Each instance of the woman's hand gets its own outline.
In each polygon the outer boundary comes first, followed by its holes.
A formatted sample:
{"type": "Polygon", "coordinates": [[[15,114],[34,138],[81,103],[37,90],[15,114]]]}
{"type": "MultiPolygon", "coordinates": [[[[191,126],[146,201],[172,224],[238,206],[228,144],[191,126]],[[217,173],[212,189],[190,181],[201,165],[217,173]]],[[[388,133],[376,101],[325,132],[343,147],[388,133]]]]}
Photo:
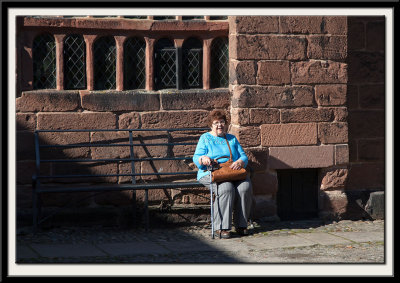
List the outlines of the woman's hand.
{"type": "Polygon", "coordinates": [[[236,160],[238,161],[233,162],[231,166],[229,167],[234,170],[238,170],[244,167],[244,162],[240,159],[236,160]]]}
{"type": "Polygon", "coordinates": [[[199,161],[200,165],[204,165],[207,166],[211,165],[211,158],[205,155],[203,157],[202,155],[199,159],[199,161]]]}

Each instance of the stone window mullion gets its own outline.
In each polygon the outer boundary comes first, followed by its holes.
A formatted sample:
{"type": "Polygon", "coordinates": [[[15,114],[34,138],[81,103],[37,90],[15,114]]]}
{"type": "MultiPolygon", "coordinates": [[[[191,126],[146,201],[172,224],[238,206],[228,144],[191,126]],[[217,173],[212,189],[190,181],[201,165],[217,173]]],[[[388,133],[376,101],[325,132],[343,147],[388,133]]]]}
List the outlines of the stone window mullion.
{"type": "Polygon", "coordinates": [[[55,36],[56,44],[56,84],[57,90],[64,90],[64,55],[63,57],[64,51],[64,39],[66,35],[65,34],[61,34],[59,35],[53,35],[55,36]]]}
{"type": "Polygon", "coordinates": [[[146,90],[150,91],[155,89],[154,82],[154,55],[153,57],[154,51],[154,47],[155,39],[153,38],[145,37],[146,46],[145,57],[145,61],[146,81],[145,86],[146,90]]]}
{"type": "Polygon", "coordinates": [[[96,35],[84,35],[84,39],[86,43],[86,63],[87,83],[87,90],[91,91],[94,90],[94,69],[93,50],[93,46],[94,42],[97,37],[96,35]]]}
{"type": "Polygon", "coordinates": [[[117,58],[116,63],[116,91],[120,91],[124,90],[124,42],[126,38],[126,36],[115,36],[116,44],[116,53],[117,58]]]}
{"type": "Polygon", "coordinates": [[[211,66],[210,68],[211,60],[211,46],[212,38],[210,39],[204,39],[203,42],[203,89],[207,90],[210,89],[210,72],[211,66]]]}

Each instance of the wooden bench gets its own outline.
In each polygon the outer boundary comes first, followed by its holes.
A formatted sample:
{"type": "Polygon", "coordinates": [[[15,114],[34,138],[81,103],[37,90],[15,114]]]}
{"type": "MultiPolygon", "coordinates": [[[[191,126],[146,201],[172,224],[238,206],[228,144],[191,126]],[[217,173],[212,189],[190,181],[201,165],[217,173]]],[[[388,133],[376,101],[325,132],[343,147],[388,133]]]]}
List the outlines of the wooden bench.
{"type": "Polygon", "coordinates": [[[205,187],[196,180],[197,169],[192,160],[193,154],[198,140],[201,134],[209,130],[208,128],[182,128],[178,129],[91,129],[57,130],[36,130],[34,134],[35,139],[36,171],[33,177],[33,198],[32,202],[34,231],[44,221],[54,214],[42,218],[42,208],[41,194],[50,193],[103,192],[132,190],[133,207],[136,212],[136,190],[144,190],[144,199],[146,232],[149,227],[148,191],[155,189],[176,189],[205,187]]]}

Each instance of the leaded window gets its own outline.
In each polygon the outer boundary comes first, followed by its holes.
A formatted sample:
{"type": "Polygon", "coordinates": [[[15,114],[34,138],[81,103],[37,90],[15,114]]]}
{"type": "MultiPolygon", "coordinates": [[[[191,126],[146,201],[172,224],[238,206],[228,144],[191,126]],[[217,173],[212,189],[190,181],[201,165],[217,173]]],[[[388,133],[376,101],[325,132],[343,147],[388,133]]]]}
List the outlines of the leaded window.
{"type": "Polygon", "coordinates": [[[94,88],[97,90],[101,90],[116,89],[116,46],[114,38],[111,36],[105,36],[98,39],[94,42],[93,52],[94,64],[94,88]]]}
{"type": "Polygon", "coordinates": [[[55,40],[53,36],[49,34],[43,34],[36,37],[33,42],[33,89],[56,89],[56,45],[55,40]]]}
{"type": "Polygon", "coordinates": [[[213,40],[211,47],[211,87],[215,88],[222,87],[228,87],[229,83],[229,51],[228,38],[224,37],[218,37],[213,40]]]}
{"type": "Polygon", "coordinates": [[[153,19],[156,20],[174,20],[177,18],[174,16],[154,16],[153,19]]]}
{"type": "Polygon", "coordinates": [[[65,89],[86,89],[86,68],[85,43],[83,37],[80,35],[70,35],[65,38],[64,45],[64,73],[65,89]]]}
{"type": "Polygon", "coordinates": [[[228,17],[226,16],[210,16],[210,20],[227,20],[228,17]]]}
{"type": "Polygon", "coordinates": [[[203,59],[202,52],[202,45],[201,41],[195,38],[190,38],[184,41],[183,48],[182,74],[183,78],[183,88],[187,89],[192,88],[202,88],[202,63],[203,59]]]}
{"type": "Polygon", "coordinates": [[[182,16],[182,20],[204,20],[204,16],[182,16]]]}
{"type": "Polygon", "coordinates": [[[137,38],[128,38],[124,44],[124,89],[128,90],[133,89],[145,89],[145,51],[146,45],[144,40],[137,38]]]}
{"type": "Polygon", "coordinates": [[[158,89],[177,88],[177,75],[176,77],[177,69],[177,51],[172,41],[166,38],[164,38],[157,41],[155,48],[155,84],[158,89]]]}

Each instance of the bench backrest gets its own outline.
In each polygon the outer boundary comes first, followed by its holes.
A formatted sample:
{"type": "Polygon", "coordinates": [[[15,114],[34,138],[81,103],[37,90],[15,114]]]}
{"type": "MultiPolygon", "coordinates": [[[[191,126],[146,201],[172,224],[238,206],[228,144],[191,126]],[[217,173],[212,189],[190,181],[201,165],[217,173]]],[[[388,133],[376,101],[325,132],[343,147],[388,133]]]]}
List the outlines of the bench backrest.
{"type": "Polygon", "coordinates": [[[93,182],[122,183],[127,182],[135,183],[144,180],[161,181],[183,178],[193,179],[197,172],[197,168],[192,161],[193,154],[200,135],[209,130],[209,128],[181,128],[179,129],[109,129],[53,130],[36,130],[34,134],[35,138],[36,166],[36,178],[42,182],[53,182],[57,183],[70,182],[80,182],[84,183],[93,182]]]}

